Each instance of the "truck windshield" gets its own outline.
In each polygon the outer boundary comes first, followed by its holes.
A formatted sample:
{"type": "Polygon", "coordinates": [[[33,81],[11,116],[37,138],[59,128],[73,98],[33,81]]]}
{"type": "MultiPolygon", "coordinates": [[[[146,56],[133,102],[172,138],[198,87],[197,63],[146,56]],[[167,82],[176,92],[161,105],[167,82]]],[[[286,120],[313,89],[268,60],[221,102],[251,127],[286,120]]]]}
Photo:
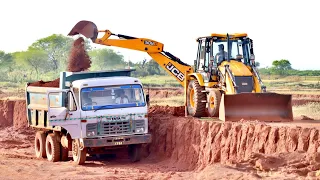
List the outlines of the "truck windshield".
{"type": "Polygon", "coordinates": [[[97,87],[93,87],[83,88],[81,91],[81,102],[82,110],[87,110],[108,109],[120,108],[133,107],[140,107],[146,105],[145,101],[142,87],[139,85],[125,85],[123,86],[115,86],[97,87]]]}

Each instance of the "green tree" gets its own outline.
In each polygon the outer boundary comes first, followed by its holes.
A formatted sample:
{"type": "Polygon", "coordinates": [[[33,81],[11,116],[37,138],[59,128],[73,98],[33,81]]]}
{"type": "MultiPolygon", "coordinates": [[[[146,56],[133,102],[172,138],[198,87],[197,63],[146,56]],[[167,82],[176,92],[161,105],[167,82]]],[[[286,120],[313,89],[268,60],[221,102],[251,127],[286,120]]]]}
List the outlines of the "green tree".
{"type": "Polygon", "coordinates": [[[13,58],[12,54],[8,53],[3,52],[5,51],[0,51],[0,71],[1,75],[0,80],[8,80],[8,73],[12,71],[13,71],[13,67],[14,63],[13,62],[13,58]]]}
{"type": "Polygon", "coordinates": [[[24,68],[27,72],[29,67],[31,69],[30,74],[31,77],[33,73],[33,71],[31,71],[34,70],[36,74],[36,78],[39,79],[39,73],[43,73],[47,72],[48,65],[50,65],[48,61],[48,55],[45,51],[35,50],[30,50],[26,51],[20,52],[15,53],[15,60],[17,65],[21,67],[26,67],[24,68]]]}
{"type": "Polygon", "coordinates": [[[3,51],[0,50],[0,65],[3,66],[7,65],[13,62],[12,61],[13,58],[11,54],[8,54],[3,51]]]}
{"type": "Polygon", "coordinates": [[[272,70],[274,73],[275,74],[283,75],[287,74],[289,70],[292,70],[291,64],[289,60],[283,59],[279,60],[276,60],[272,62],[272,70]]]}
{"type": "Polygon", "coordinates": [[[89,55],[91,58],[92,62],[92,66],[91,70],[108,70],[120,68],[124,68],[128,64],[124,61],[124,57],[122,55],[118,54],[114,51],[112,49],[108,49],[104,48],[105,49],[97,49],[90,51],[89,50],[89,55]]]}

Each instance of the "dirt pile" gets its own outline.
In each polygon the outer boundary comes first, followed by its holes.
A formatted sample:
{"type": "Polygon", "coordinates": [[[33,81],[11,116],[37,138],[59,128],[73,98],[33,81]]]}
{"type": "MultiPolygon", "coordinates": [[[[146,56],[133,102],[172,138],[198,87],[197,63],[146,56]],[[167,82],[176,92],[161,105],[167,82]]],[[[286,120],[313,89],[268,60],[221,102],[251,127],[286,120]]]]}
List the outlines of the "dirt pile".
{"type": "Polygon", "coordinates": [[[26,105],[24,100],[15,100],[17,101],[9,100],[0,100],[0,128],[8,127],[12,126],[16,129],[22,129],[27,128],[26,106],[26,105]]]}
{"type": "Polygon", "coordinates": [[[67,66],[68,71],[73,72],[77,72],[84,71],[88,70],[91,66],[91,62],[90,58],[87,53],[85,47],[85,42],[83,38],[81,37],[76,40],[75,40],[71,49],[71,54],[70,52],[68,67],[67,66]]]}
{"type": "Polygon", "coordinates": [[[59,87],[60,79],[59,77],[58,79],[51,81],[49,81],[45,82],[41,80],[33,83],[30,83],[29,86],[45,87],[52,87],[57,88],[59,87]]]}
{"type": "MultiPolygon", "coordinates": [[[[320,151],[319,129],[311,128],[276,126],[270,126],[260,122],[225,123],[209,121],[202,121],[192,118],[175,117],[167,114],[163,114],[163,108],[155,107],[149,115],[149,129],[153,136],[153,141],[148,147],[148,152],[157,157],[161,157],[168,160],[172,164],[178,167],[188,169],[202,169],[208,165],[218,162],[225,164],[233,164],[249,162],[253,165],[259,166],[259,162],[263,164],[263,159],[255,157],[256,153],[271,155],[277,153],[283,153],[287,154],[299,152],[304,153],[309,156],[313,156],[320,151]]],[[[300,167],[303,168],[314,166],[318,167],[318,164],[310,161],[307,165],[300,167]]],[[[268,166],[261,165],[263,169],[268,169],[268,166]]],[[[285,166],[293,163],[286,161],[285,166]]],[[[167,107],[166,111],[169,111],[167,107]]]]}
{"type": "Polygon", "coordinates": [[[25,130],[19,129],[14,129],[13,127],[9,127],[0,131],[0,144],[1,148],[7,149],[11,149],[16,148],[20,149],[32,147],[34,138],[35,131],[32,129],[25,130]]]}
{"type": "Polygon", "coordinates": [[[251,160],[249,162],[254,165],[255,168],[261,171],[280,171],[288,173],[296,173],[300,175],[301,176],[306,176],[312,174],[311,171],[312,172],[316,171],[320,169],[320,154],[319,152],[315,153],[311,153],[309,154],[305,152],[299,151],[295,152],[283,153],[277,153],[272,155],[258,154],[254,154],[251,156],[251,160]]]}

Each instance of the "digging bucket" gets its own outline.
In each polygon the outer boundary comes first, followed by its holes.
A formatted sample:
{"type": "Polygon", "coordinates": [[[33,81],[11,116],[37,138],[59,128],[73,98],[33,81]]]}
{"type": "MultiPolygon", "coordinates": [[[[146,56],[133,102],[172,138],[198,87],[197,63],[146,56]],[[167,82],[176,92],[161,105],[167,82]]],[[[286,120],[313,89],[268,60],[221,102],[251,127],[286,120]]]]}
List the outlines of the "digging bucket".
{"type": "Polygon", "coordinates": [[[246,120],[253,120],[273,122],[282,122],[293,121],[292,102],[292,96],[288,95],[273,93],[242,93],[238,94],[227,95],[223,94],[221,99],[219,113],[219,119],[223,121],[240,121],[241,119],[246,120]]]}
{"type": "Polygon", "coordinates": [[[91,21],[87,21],[83,20],[84,21],[79,21],[72,29],[69,33],[68,35],[71,36],[79,34],[81,34],[87,38],[89,38],[94,42],[97,38],[98,34],[98,30],[96,25],[92,22],[91,21]]]}

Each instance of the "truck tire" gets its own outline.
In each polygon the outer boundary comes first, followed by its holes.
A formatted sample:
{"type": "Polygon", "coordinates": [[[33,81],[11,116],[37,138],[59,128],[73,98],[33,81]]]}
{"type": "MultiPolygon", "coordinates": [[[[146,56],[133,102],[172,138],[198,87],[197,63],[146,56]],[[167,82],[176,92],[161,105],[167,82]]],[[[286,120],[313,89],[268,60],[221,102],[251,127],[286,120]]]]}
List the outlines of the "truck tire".
{"type": "Polygon", "coordinates": [[[60,143],[60,147],[61,153],[60,151],[61,156],[61,158],[60,156],[61,161],[68,161],[68,159],[69,149],[65,147],[63,147],[60,143]]]}
{"type": "Polygon", "coordinates": [[[37,131],[35,137],[35,142],[34,146],[35,150],[35,154],[37,158],[46,158],[46,136],[45,132],[41,131],[37,131]]]}
{"type": "Polygon", "coordinates": [[[46,139],[46,151],[47,159],[52,162],[56,162],[60,160],[60,144],[57,139],[57,136],[53,133],[50,134],[49,133],[46,139]]]}
{"type": "Polygon", "coordinates": [[[140,161],[141,157],[141,144],[132,144],[134,145],[129,145],[128,150],[128,154],[131,162],[135,162],[140,161]]]}
{"type": "Polygon", "coordinates": [[[74,162],[78,165],[80,165],[84,164],[86,160],[87,150],[85,147],[83,150],[80,150],[80,143],[79,139],[73,139],[72,144],[72,153],[74,162]]]}
{"type": "Polygon", "coordinates": [[[191,80],[187,88],[187,108],[188,114],[194,117],[202,117],[206,116],[206,93],[201,91],[204,91],[205,89],[204,87],[200,86],[197,80],[191,80]]]}
{"type": "Polygon", "coordinates": [[[219,90],[215,89],[214,90],[210,90],[208,96],[208,113],[210,117],[218,117],[219,115],[219,109],[221,98],[221,92],[219,90]]]}

